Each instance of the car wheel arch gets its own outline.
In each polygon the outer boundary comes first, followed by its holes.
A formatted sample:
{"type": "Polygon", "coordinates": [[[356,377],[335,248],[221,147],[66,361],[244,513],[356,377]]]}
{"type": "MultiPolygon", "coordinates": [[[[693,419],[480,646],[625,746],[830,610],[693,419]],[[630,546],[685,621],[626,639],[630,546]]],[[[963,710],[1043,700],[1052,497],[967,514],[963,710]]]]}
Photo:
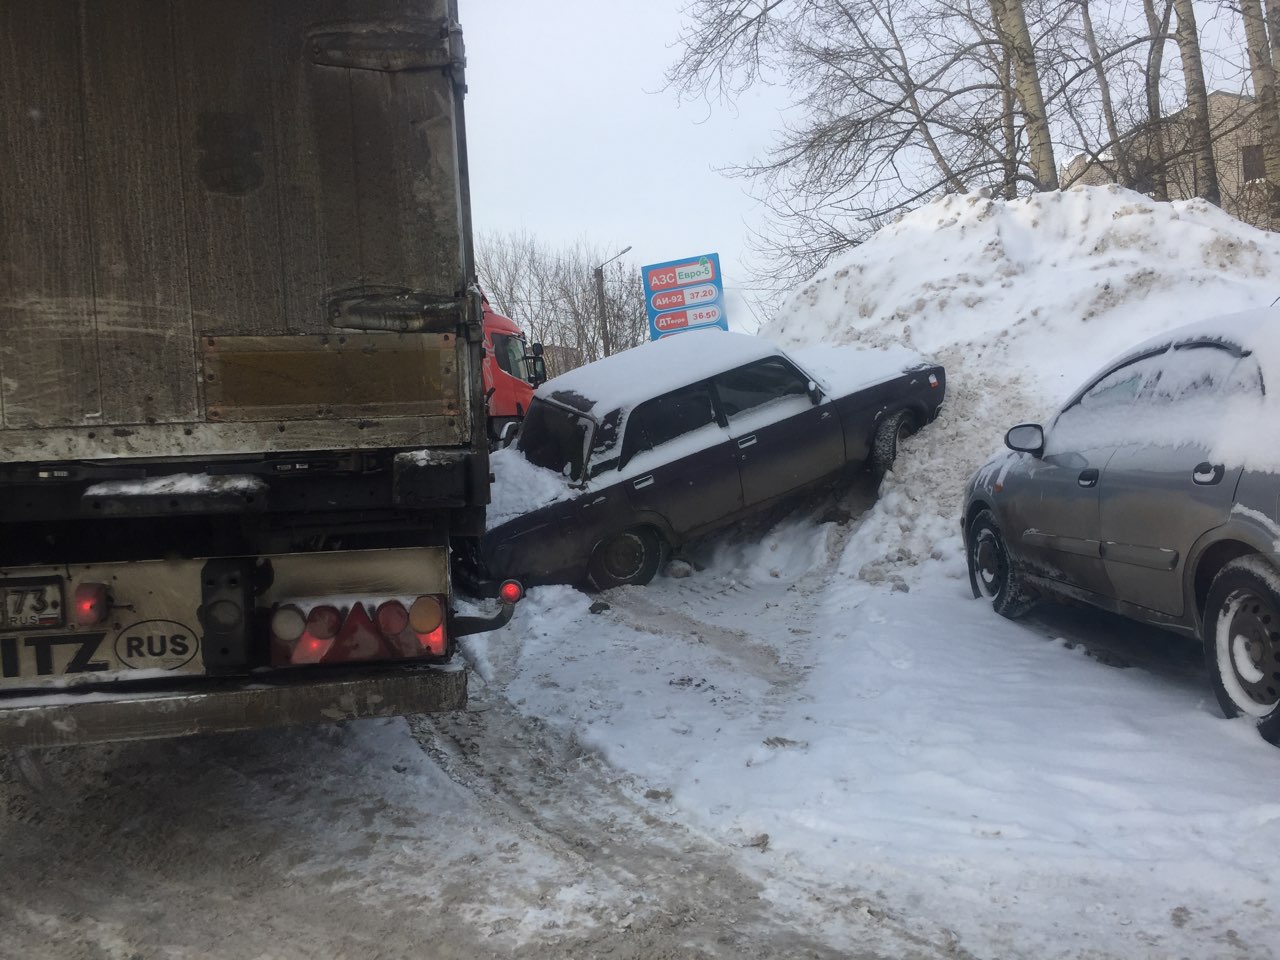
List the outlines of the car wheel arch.
{"type": "Polygon", "coordinates": [[[1218,535],[1213,541],[1196,547],[1193,552],[1195,560],[1187,577],[1187,589],[1194,601],[1193,613],[1196,627],[1203,621],[1204,611],[1211,586],[1216,576],[1228,563],[1245,556],[1266,554],[1266,550],[1238,536],[1232,535],[1224,536],[1218,535]]]}

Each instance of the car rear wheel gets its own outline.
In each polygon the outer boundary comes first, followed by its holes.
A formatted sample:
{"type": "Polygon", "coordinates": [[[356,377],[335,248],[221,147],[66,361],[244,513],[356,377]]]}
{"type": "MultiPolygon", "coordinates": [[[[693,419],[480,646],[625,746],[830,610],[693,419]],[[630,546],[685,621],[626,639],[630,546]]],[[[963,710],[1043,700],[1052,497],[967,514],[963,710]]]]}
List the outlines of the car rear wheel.
{"type": "Polygon", "coordinates": [[[588,581],[597,589],[603,590],[624,585],[643,585],[649,583],[660,569],[664,553],[665,542],[651,527],[638,527],[615,534],[599,542],[593,550],[588,568],[588,581]]]}
{"type": "Polygon", "coordinates": [[[882,477],[894,466],[900,442],[915,433],[918,427],[914,413],[909,410],[899,410],[883,419],[877,427],[873,441],[870,463],[871,472],[877,477],[882,477]]]}
{"type": "Polygon", "coordinates": [[[1015,620],[1024,615],[1034,606],[1034,598],[1020,574],[1016,562],[1011,556],[992,512],[984,509],[974,518],[968,539],[969,562],[979,593],[991,602],[993,609],[1002,616],[1015,620]]]}
{"type": "Polygon", "coordinates": [[[1280,739],[1280,575],[1272,565],[1257,555],[1230,561],[1214,578],[1207,599],[1202,626],[1205,655],[1212,685],[1223,712],[1228,717],[1247,716],[1255,720],[1269,741],[1280,739]]]}

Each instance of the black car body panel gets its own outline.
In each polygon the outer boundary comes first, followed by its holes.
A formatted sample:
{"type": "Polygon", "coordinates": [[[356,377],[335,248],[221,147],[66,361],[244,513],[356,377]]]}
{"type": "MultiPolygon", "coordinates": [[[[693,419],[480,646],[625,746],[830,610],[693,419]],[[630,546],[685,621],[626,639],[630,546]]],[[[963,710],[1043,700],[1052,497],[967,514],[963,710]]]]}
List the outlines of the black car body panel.
{"type": "Polygon", "coordinates": [[[627,362],[612,356],[576,378],[574,371],[541,387],[524,424],[518,448],[498,456],[520,456],[564,475],[564,490],[556,500],[491,528],[481,542],[482,563],[490,577],[516,577],[529,584],[583,581],[592,551],[605,539],[627,529],[650,528],[670,547],[715,529],[869,460],[878,424],[900,410],[910,410],[916,428],[935,419],[945,394],[944,369],[901,352],[887,356],[881,373],[846,393],[764,341],[736,334],[680,334],[678,346],[664,341],[638,348],[627,362]],[[676,372],[665,369],[651,392],[621,380],[615,398],[606,365],[643,370],[644,351],[679,368],[686,352],[709,351],[690,366],[691,378],[682,384],[676,372]],[[552,457],[545,426],[560,433],[561,453],[552,457]],[[577,418],[580,432],[563,429],[568,418],[577,418]],[[597,385],[594,397],[582,384],[597,385]]]}

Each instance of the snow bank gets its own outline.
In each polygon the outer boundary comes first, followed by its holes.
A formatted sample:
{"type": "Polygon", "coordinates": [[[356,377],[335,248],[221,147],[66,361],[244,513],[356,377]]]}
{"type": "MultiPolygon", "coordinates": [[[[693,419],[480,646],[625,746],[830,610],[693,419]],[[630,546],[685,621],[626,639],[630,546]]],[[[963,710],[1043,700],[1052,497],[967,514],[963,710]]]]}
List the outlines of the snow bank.
{"type": "Polygon", "coordinates": [[[881,231],[788,298],[761,333],[789,348],[837,345],[906,346],[944,364],[948,373],[948,399],[939,420],[907,444],[896,475],[887,481],[881,502],[863,524],[859,542],[879,544],[880,555],[868,550],[859,570],[872,578],[941,554],[953,560],[949,575],[958,575],[960,502],[965,479],[1001,445],[1006,428],[1024,420],[1043,420],[1104,364],[1143,341],[1204,318],[1269,306],[1280,294],[1280,236],[1255,229],[1200,200],[1159,203],[1118,187],[1095,187],[1006,202],[973,195],[947,197],[919,209],[881,231]]]}
{"type": "Polygon", "coordinates": [[[1049,408],[1110,358],[1142,340],[1191,321],[1270,304],[1280,295],[1280,237],[1252,228],[1201,200],[1160,204],[1116,186],[1046,194],[1011,202],[968,195],[947,197],[915,211],[881,231],[790,297],[762,333],[788,347],[822,343],[903,344],[933,358],[946,354],[958,368],[982,367],[1021,374],[1033,387],[1036,398],[1049,408]]]}

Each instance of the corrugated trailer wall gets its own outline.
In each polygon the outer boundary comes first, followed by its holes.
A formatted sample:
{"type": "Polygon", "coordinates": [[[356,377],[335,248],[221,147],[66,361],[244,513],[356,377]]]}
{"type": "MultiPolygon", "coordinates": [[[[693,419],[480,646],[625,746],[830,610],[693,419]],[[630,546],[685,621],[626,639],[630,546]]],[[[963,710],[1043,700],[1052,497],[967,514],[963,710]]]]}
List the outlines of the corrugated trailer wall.
{"type": "Polygon", "coordinates": [[[467,444],[472,426],[465,323],[473,320],[465,293],[471,268],[460,154],[461,45],[443,0],[0,0],[0,460],[172,455],[346,446],[467,444]],[[216,389],[217,367],[265,351],[283,360],[278,375],[293,386],[276,397],[269,377],[241,399],[216,389]],[[368,380],[368,352],[382,350],[403,391],[393,403],[368,380]],[[343,333],[361,327],[359,375],[344,383],[344,356],[356,356],[343,333]],[[315,368],[335,382],[299,385],[315,368]],[[281,348],[280,337],[297,337],[298,350],[281,348]],[[415,357],[431,356],[418,377],[415,357]],[[398,337],[379,328],[415,331],[398,337]]]}

